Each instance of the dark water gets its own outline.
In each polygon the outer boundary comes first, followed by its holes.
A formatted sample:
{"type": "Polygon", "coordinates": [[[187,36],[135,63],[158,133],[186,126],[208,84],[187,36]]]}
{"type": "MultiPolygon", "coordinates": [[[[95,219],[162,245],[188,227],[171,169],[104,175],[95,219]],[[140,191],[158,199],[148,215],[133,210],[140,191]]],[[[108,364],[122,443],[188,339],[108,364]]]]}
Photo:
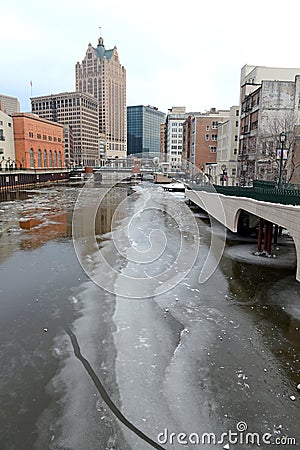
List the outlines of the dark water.
{"type": "MultiPolygon", "coordinates": [[[[66,449],[85,450],[99,449],[144,450],[152,447],[119,422],[104,402],[82,365],[75,357],[66,328],[76,333],[82,352],[96,372],[114,403],[133,424],[154,440],[162,431],[193,433],[236,431],[236,424],[244,420],[250,431],[271,434],[272,438],[290,436],[299,440],[300,398],[297,386],[300,382],[300,290],[294,271],[260,267],[239,262],[224,256],[212,277],[204,284],[198,284],[198,276],[207,254],[210,237],[209,223],[204,217],[195,217],[202,246],[191,269],[168,289],[156,294],[164,280],[153,286],[149,284],[149,298],[142,297],[148,279],[174,265],[179,275],[184,259],[176,266],[178,254],[188,248],[191,256],[195,248],[194,230],[188,218],[180,217],[180,234],[178,230],[178,214],[185,206],[183,196],[161,192],[159,187],[143,184],[135,194],[126,186],[116,186],[105,195],[93,221],[95,238],[90,241],[91,230],[90,221],[95,209],[91,200],[103,197],[104,187],[91,185],[80,198],[81,186],[58,186],[25,193],[21,198],[0,203],[1,234],[0,335],[1,376],[0,381],[0,450],[66,449]],[[163,237],[157,230],[163,231],[169,239],[164,253],[145,269],[144,260],[137,263],[130,259],[130,247],[139,248],[143,258],[149,249],[154,252],[164,246],[163,237]],[[74,248],[72,227],[74,204],[79,197],[76,209],[76,225],[81,245],[74,248]],[[96,245],[102,249],[109,267],[97,258],[96,245]],[[35,226],[29,229],[20,229],[20,219],[23,223],[35,219],[35,226]],[[129,238],[124,232],[129,217],[132,230],[129,238]],[[145,234],[153,228],[156,232],[149,241],[145,234]],[[135,299],[125,293],[139,292],[135,299]]],[[[190,448],[211,448],[213,445],[183,445],[168,441],[161,446],[169,449],[190,448]]],[[[236,444],[229,448],[258,448],[249,444],[236,444]]],[[[226,439],[218,448],[226,448],[226,439]]],[[[291,443],[287,448],[297,448],[291,443]]]]}

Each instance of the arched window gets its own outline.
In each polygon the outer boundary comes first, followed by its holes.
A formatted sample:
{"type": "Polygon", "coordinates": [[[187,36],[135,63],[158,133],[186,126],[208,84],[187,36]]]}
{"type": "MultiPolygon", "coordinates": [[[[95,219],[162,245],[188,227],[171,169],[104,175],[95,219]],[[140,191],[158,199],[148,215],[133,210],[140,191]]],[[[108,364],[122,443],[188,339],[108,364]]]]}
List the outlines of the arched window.
{"type": "Polygon", "coordinates": [[[49,153],[49,167],[52,168],[53,166],[53,159],[52,150],[50,150],[49,153]]]}
{"type": "Polygon", "coordinates": [[[34,152],[32,148],[30,150],[30,167],[34,168],[35,164],[34,163],[34,152]]]}
{"type": "Polygon", "coordinates": [[[62,157],[61,152],[60,150],[58,154],[59,160],[59,167],[62,167],[62,157]]]}
{"type": "Polygon", "coordinates": [[[57,152],[55,149],[54,154],[54,167],[57,167],[57,152]]]}
{"type": "Polygon", "coordinates": [[[42,167],[42,154],[40,149],[38,149],[38,167],[42,167]]]}
{"type": "Polygon", "coordinates": [[[45,148],[44,151],[44,168],[47,168],[48,167],[47,158],[47,152],[45,148]]]}

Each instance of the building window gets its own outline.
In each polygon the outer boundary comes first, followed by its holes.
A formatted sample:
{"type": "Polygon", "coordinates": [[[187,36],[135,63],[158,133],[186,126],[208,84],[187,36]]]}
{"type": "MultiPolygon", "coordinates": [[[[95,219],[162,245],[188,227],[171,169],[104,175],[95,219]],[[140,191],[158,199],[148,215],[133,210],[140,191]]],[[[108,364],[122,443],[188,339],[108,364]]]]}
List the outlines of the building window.
{"type": "Polygon", "coordinates": [[[236,127],[238,127],[239,122],[237,120],[236,123],[236,127]]]}
{"type": "Polygon", "coordinates": [[[209,131],[210,127],[209,125],[206,125],[206,131],[209,131]]]}
{"type": "Polygon", "coordinates": [[[236,110],[236,116],[239,116],[239,110],[236,110]]]}
{"type": "Polygon", "coordinates": [[[34,168],[35,166],[34,156],[34,152],[32,148],[30,150],[30,167],[34,168]]]}
{"type": "Polygon", "coordinates": [[[57,167],[57,151],[54,151],[54,167],[57,167]]]}
{"type": "Polygon", "coordinates": [[[236,134],[235,136],[235,142],[239,141],[238,140],[238,136],[236,134]]]}
{"type": "Polygon", "coordinates": [[[210,152],[212,153],[216,153],[217,149],[217,147],[215,146],[210,146],[210,152]]]}
{"type": "Polygon", "coordinates": [[[60,150],[58,154],[59,162],[59,167],[62,167],[62,157],[61,152],[60,150]]]}
{"type": "Polygon", "coordinates": [[[37,139],[41,139],[41,134],[37,134],[37,139]]]}
{"type": "Polygon", "coordinates": [[[215,129],[218,127],[218,121],[213,121],[212,124],[212,128],[215,129]]]}
{"type": "Polygon", "coordinates": [[[45,148],[44,153],[44,168],[47,168],[48,167],[47,160],[47,152],[45,148]]]}
{"type": "Polygon", "coordinates": [[[209,141],[209,135],[207,133],[205,136],[205,140],[208,141],[209,141]]]}
{"type": "Polygon", "coordinates": [[[234,151],[234,155],[237,155],[237,148],[235,148],[234,151]]]}
{"type": "Polygon", "coordinates": [[[53,159],[52,150],[50,150],[49,153],[49,167],[52,168],[53,166],[53,159]]]}
{"type": "Polygon", "coordinates": [[[0,139],[1,141],[5,141],[5,139],[3,129],[0,129],[0,139]]]}
{"type": "Polygon", "coordinates": [[[38,149],[38,167],[42,167],[42,158],[41,151],[42,150],[38,149]]]}
{"type": "Polygon", "coordinates": [[[213,141],[217,141],[217,134],[212,134],[212,139],[213,141]]]}
{"type": "Polygon", "coordinates": [[[33,133],[31,132],[29,132],[29,138],[33,138],[33,133]]]}
{"type": "Polygon", "coordinates": [[[236,174],[236,168],[232,168],[232,176],[235,176],[236,174]]]}

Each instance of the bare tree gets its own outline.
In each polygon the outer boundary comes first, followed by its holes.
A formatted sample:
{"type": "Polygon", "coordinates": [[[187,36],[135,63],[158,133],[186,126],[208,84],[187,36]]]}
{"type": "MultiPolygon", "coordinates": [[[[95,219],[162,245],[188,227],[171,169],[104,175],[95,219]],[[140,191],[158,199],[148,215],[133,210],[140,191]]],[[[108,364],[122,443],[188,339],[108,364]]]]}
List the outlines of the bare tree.
{"type": "Polygon", "coordinates": [[[296,141],[299,139],[300,127],[300,116],[298,111],[292,110],[279,111],[277,110],[273,110],[269,111],[264,111],[261,118],[261,124],[260,131],[257,137],[257,147],[261,160],[261,173],[264,179],[277,180],[279,176],[280,163],[277,154],[277,150],[281,149],[280,134],[283,130],[286,134],[286,139],[284,147],[287,151],[287,158],[283,162],[283,172],[285,175],[286,182],[290,182],[296,166],[295,161],[295,153],[297,149],[296,141]]]}

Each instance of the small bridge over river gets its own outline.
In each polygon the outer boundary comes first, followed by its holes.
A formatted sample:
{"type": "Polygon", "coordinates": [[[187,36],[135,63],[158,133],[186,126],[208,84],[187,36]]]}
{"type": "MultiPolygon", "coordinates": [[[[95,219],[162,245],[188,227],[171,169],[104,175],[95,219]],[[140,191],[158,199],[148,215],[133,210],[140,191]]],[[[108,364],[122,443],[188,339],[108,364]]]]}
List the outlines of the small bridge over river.
{"type": "Polygon", "coordinates": [[[290,189],[281,189],[267,187],[262,183],[256,183],[252,188],[244,187],[231,187],[211,185],[205,185],[201,186],[196,183],[187,182],[186,197],[205,211],[233,232],[237,232],[239,216],[243,210],[250,214],[255,216],[259,219],[258,236],[258,252],[261,248],[262,242],[264,242],[264,248],[267,253],[271,250],[272,240],[277,240],[278,228],[280,227],[285,228],[293,239],[295,244],[297,260],[296,280],[300,281],[300,189],[297,187],[290,187],[290,189]]]}

